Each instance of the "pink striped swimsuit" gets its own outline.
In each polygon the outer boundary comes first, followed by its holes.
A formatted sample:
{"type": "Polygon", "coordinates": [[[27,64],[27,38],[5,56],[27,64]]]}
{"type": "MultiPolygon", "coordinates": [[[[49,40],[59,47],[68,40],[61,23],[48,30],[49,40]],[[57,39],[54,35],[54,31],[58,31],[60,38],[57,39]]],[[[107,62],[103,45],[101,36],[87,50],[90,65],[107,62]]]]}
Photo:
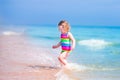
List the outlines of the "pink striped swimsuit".
{"type": "Polygon", "coordinates": [[[68,36],[68,33],[64,33],[66,34],[61,34],[61,45],[62,51],[60,52],[66,52],[64,51],[70,52],[71,50],[71,41],[68,36]]]}

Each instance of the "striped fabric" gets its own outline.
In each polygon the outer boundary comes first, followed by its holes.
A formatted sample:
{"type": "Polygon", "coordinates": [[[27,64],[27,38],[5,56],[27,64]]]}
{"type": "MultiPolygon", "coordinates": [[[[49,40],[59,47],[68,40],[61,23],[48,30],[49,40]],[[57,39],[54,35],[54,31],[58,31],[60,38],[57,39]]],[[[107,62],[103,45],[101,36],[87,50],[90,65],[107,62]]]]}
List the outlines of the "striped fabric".
{"type": "Polygon", "coordinates": [[[64,34],[61,34],[61,44],[62,52],[66,51],[70,51],[71,49],[71,45],[69,37],[68,38],[68,33],[64,34]]]}

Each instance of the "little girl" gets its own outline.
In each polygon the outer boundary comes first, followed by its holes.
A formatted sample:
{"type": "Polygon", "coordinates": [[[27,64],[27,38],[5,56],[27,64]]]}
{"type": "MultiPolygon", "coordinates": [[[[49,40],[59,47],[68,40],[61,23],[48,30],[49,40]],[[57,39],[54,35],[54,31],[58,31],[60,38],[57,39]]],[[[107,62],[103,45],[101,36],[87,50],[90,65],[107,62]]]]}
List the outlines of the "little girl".
{"type": "Polygon", "coordinates": [[[62,50],[58,58],[60,62],[64,65],[67,65],[67,60],[66,59],[71,51],[75,48],[75,40],[73,36],[69,31],[70,31],[70,27],[67,21],[63,20],[61,21],[60,21],[58,25],[58,29],[59,29],[61,33],[61,37],[59,38],[61,38],[60,42],[56,45],[53,45],[52,49],[53,47],[54,49],[59,47],[60,46],[61,46],[62,50]]]}

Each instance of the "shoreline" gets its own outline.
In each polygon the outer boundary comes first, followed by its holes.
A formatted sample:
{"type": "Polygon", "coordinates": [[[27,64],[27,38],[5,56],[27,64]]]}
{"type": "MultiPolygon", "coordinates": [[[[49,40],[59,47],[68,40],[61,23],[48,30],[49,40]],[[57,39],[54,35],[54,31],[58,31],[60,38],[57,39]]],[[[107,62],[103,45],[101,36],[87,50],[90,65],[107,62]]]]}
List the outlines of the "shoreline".
{"type": "Polygon", "coordinates": [[[0,35],[0,61],[1,59],[0,66],[0,80],[29,80],[27,79],[34,80],[55,80],[55,76],[54,75],[59,71],[60,67],[59,68],[59,63],[55,57],[55,55],[51,53],[50,53],[49,49],[43,48],[42,46],[40,47],[35,46],[31,44],[27,41],[27,37],[25,37],[21,35],[0,35]]]}

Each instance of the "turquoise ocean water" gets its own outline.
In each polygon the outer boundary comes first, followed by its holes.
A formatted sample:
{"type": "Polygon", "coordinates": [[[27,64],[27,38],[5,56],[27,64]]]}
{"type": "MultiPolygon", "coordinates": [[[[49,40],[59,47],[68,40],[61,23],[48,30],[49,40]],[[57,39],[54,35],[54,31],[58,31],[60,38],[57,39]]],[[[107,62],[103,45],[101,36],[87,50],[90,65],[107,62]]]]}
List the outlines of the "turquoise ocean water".
{"type": "MultiPolygon", "coordinates": [[[[75,38],[76,40],[76,46],[74,50],[74,51],[71,52],[68,58],[68,62],[72,63],[76,63],[79,65],[79,69],[83,71],[73,73],[80,79],[77,80],[120,80],[120,27],[112,26],[74,26],[74,24],[71,28],[71,32],[75,38]]],[[[17,34],[15,35],[23,34],[29,38],[30,39],[28,39],[30,43],[38,46],[47,47],[47,49],[50,49],[51,54],[59,55],[60,49],[54,50],[52,49],[52,45],[53,45],[60,41],[60,33],[57,26],[47,25],[45,26],[20,26],[0,27],[0,34],[6,34],[4,35],[13,34],[17,34]]],[[[64,78],[63,76],[63,80],[68,80],[64,78]]],[[[76,65],[72,64],[73,65],[76,67],[77,67],[76,65]]],[[[60,80],[59,78],[58,80],[60,80]]]]}
{"type": "MultiPolygon", "coordinates": [[[[71,32],[74,36],[76,40],[76,48],[70,54],[69,59],[68,57],[69,62],[71,62],[79,64],[85,66],[88,70],[89,68],[88,72],[85,72],[81,74],[77,74],[84,80],[119,80],[120,78],[120,27],[110,26],[72,26],[71,31],[71,32]],[[89,79],[84,79],[83,75],[84,76],[88,76],[92,78],[89,79]]],[[[58,42],[59,42],[60,38],[60,33],[57,27],[55,26],[51,26],[47,25],[49,26],[36,26],[28,27],[26,31],[26,33],[30,38],[31,36],[31,43],[35,44],[36,45],[42,45],[51,49],[53,49],[50,47],[58,42]]],[[[59,51],[61,50],[59,49],[58,49],[59,51]]]]}

